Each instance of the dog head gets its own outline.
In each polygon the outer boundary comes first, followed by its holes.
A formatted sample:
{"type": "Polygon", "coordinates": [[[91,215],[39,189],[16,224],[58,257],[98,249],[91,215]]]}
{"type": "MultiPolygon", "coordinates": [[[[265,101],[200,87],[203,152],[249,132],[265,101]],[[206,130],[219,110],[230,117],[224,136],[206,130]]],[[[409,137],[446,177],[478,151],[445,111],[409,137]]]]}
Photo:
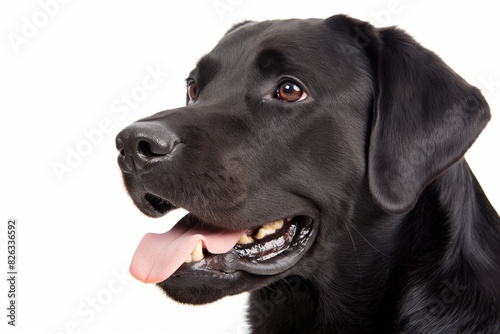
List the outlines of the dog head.
{"type": "Polygon", "coordinates": [[[344,240],[349,240],[345,224],[369,225],[370,217],[383,214],[400,214],[410,211],[427,185],[461,158],[489,120],[489,110],[481,94],[446,66],[436,55],[422,47],[402,31],[394,28],[377,29],[364,22],[340,15],[325,19],[247,22],[232,27],[210,53],[201,58],[187,80],[187,106],[161,112],[132,124],[117,135],[118,160],[127,189],[136,206],[148,216],[159,217],[177,207],[190,211],[170,232],[159,235],[147,234],[134,255],[131,271],[141,281],[157,283],[174,300],[195,304],[211,302],[225,296],[259,288],[291,275],[311,279],[332,270],[330,263],[338,260],[344,240]]]}

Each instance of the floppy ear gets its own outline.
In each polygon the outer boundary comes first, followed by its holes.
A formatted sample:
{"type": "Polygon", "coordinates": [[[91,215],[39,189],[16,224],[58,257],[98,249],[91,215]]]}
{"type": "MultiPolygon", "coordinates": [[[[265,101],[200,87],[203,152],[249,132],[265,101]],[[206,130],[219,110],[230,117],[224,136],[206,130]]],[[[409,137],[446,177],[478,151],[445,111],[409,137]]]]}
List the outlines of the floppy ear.
{"type": "Polygon", "coordinates": [[[370,45],[364,45],[374,66],[376,85],[372,129],[369,146],[368,167],[369,184],[373,197],[385,211],[393,213],[407,212],[415,205],[422,191],[428,184],[462,158],[490,119],[489,107],[478,89],[470,85],[450,68],[436,55],[423,47],[401,30],[392,27],[388,28],[367,30],[367,36],[371,35],[370,45]]]}
{"type": "Polygon", "coordinates": [[[462,158],[490,119],[489,107],[478,89],[470,85],[443,62],[437,55],[421,46],[406,33],[394,27],[377,29],[367,23],[340,14],[327,19],[328,26],[349,36],[356,45],[364,50],[373,69],[374,83],[373,119],[368,154],[368,174],[370,190],[374,198],[385,211],[393,213],[401,213],[409,211],[416,203],[422,191],[428,184],[462,158]]]}

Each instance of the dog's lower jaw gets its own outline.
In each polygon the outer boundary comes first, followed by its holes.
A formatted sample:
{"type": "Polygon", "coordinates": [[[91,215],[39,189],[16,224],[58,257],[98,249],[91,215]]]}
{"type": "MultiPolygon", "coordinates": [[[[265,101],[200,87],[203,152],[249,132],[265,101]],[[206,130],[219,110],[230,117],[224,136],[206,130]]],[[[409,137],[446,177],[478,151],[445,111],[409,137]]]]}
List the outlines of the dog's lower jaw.
{"type": "Polygon", "coordinates": [[[239,294],[245,292],[259,289],[267,286],[278,280],[273,276],[263,276],[259,277],[238,271],[230,274],[220,273],[215,273],[212,271],[200,271],[194,275],[192,272],[186,273],[181,269],[167,280],[157,284],[165,293],[169,297],[178,302],[186,304],[199,305],[211,303],[225,297],[239,294]],[[223,274],[224,278],[220,279],[223,274]]]}
{"type": "Polygon", "coordinates": [[[194,287],[182,288],[174,288],[170,286],[166,286],[159,282],[158,285],[165,293],[168,297],[178,302],[186,304],[196,305],[200,305],[212,303],[228,295],[228,290],[221,288],[209,287],[205,285],[201,285],[195,288],[194,287]]]}

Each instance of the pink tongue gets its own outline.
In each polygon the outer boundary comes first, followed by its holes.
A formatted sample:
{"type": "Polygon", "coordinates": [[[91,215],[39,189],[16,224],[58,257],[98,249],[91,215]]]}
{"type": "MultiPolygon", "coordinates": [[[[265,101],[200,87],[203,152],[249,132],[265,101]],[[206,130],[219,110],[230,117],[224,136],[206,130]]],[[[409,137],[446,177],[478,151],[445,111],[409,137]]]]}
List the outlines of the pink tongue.
{"type": "Polygon", "coordinates": [[[145,283],[158,283],[168,278],[183,264],[186,259],[192,252],[199,240],[203,241],[203,247],[213,254],[222,254],[228,252],[238,241],[245,230],[239,231],[229,231],[211,228],[206,226],[201,227],[200,221],[195,224],[189,223],[191,217],[186,216],[182,219],[169,231],[162,234],[149,233],[145,235],[137,247],[130,266],[130,273],[137,279],[145,283]]]}

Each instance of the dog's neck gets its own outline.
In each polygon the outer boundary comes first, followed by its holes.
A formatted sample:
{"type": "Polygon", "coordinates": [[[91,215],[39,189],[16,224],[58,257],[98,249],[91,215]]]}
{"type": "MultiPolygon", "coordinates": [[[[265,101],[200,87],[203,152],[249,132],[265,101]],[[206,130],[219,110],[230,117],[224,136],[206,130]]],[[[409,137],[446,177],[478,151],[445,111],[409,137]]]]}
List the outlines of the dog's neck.
{"type": "Polygon", "coordinates": [[[500,240],[483,242],[484,238],[494,238],[499,233],[493,233],[493,229],[498,229],[498,215],[490,205],[466,162],[461,160],[426,188],[416,206],[407,214],[394,216],[372,208],[356,213],[351,217],[374,217],[366,222],[346,222],[344,232],[330,249],[331,256],[342,257],[333,267],[323,266],[312,270],[309,281],[298,277],[290,277],[270,286],[252,293],[250,300],[251,305],[261,304],[266,300],[267,310],[256,310],[251,306],[249,316],[255,324],[261,324],[254,328],[254,333],[323,333],[337,330],[342,333],[387,333],[408,330],[414,321],[424,321],[432,318],[432,312],[447,312],[466,303],[467,296],[474,289],[486,288],[490,291],[500,293],[496,279],[500,276],[497,272],[489,274],[492,280],[483,282],[484,287],[470,286],[468,279],[468,273],[494,269],[495,265],[486,261],[498,257],[500,249],[485,249],[486,245],[500,245],[500,240]],[[279,308],[283,311],[278,314],[286,314],[287,310],[304,310],[299,314],[292,314],[286,319],[275,319],[272,314],[279,308]],[[414,282],[411,292],[402,282],[414,282]],[[317,323],[328,324],[326,328],[315,328],[317,323]],[[419,300],[412,300],[413,296],[427,296],[419,300]],[[435,310],[436,305],[441,309],[435,310]]]}

